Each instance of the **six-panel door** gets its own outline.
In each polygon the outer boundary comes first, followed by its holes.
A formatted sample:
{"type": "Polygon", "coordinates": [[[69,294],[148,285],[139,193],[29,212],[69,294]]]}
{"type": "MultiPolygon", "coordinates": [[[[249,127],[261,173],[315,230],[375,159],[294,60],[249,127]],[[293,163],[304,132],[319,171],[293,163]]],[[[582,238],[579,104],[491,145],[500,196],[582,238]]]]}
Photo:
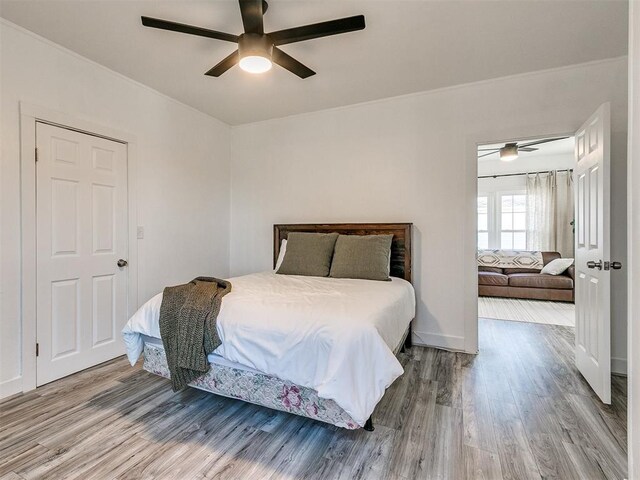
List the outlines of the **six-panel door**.
{"type": "Polygon", "coordinates": [[[604,403],[611,403],[610,318],[610,272],[604,263],[610,261],[610,206],[610,180],[609,176],[610,160],[610,117],[609,104],[603,104],[576,133],[576,166],[574,170],[574,178],[576,201],[575,236],[575,248],[576,364],[582,374],[604,403]]]}
{"type": "Polygon", "coordinates": [[[127,259],[127,202],[127,151],[126,144],[38,122],[36,128],[38,155],[36,166],[37,202],[37,336],[39,347],[37,362],[37,384],[40,385],[108,360],[125,352],[119,333],[127,319],[127,270],[117,266],[118,259],[127,259]]]}

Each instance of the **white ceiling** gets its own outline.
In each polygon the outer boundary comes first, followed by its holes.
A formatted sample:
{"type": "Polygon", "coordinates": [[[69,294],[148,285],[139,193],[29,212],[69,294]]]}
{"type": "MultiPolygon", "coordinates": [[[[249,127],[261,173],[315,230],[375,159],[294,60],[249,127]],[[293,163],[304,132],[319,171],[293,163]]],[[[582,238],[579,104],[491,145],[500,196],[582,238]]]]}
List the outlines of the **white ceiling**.
{"type": "Polygon", "coordinates": [[[284,50],[316,71],[317,75],[303,80],[278,67],[263,75],[250,75],[235,67],[220,78],[205,77],[203,73],[235,49],[231,43],[141,27],[140,16],[147,15],[238,34],[243,29],[236,0],[0,0],[0,16],[232,125],[246,123],[503,76],[624,55],[627,50],[627,2],[614,0],[582,1],[468,0],[464,1],[320,0],[312,1],[272,0],[265,18],[265,29],[270,31],[358,14],[365,14],[367,27],[362,31],[283,46],[284,50]]]}
{"type": "MultiPolygon", "coordinates": [[[[568,156],[573,157],[575,141],[573,136],[564,139],[537,145],[532,147],[539,149],[533,152],[519,152],[519,156],[530,158],[568,156]]],[[[486,162],[499,160],[499,153],[497,152],[478,159],[481,162],[486,162]]],[[[481,149],[498,149],[504,146],[505,143],[494,144],[482,145],[477,148],[481,149]]],[[[522,144],[544,139],[541,138],[537,139],[529,139],[516,142],[522,144]]],[[[488,152],[479,150],[477,154],[481,155],[488,152]]]]}

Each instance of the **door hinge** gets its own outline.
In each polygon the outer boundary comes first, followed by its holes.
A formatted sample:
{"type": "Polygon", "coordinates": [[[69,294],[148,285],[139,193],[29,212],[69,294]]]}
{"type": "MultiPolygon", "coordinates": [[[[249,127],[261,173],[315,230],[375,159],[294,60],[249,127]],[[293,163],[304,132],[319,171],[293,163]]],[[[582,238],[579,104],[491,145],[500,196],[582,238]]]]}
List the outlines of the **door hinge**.
{"type": "Polygon", "coordinates": [[[36,347],[35,351],[36,353],[36,357],[40,356],[39,355],[39,343],[36,343],[36,347]]]}
{"type": "Polygon", "coordinates": [[[36,146],[35,151],[35,162],[38,162],[38,149],[36,146]]]}

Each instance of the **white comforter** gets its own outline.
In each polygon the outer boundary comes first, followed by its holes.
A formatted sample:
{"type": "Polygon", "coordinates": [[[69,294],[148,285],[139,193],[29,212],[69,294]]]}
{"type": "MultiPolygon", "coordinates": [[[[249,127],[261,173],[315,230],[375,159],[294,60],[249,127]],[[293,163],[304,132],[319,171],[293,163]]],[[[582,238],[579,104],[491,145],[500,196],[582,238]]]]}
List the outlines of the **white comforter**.
{"type": "MultiPolygon", "coordinates": [[[[227,359],[294,383],[315,389],[321,398],[332,399],[362,426],[371,414],[387,388],[404,371],[393,353],[415,312],[415,295],[411,283],[393,277],[392,282],[279,275],[272,272],[264,272],[229,279],[233,290],[224,297],[216,325],[223,344],[214,352],[227,359]]],[[[159,317],[162,294],[158,294],[141,307],[131,318],[122,331],[132,366],[143,352],[143,335],[160,338],[159,317]]]]}

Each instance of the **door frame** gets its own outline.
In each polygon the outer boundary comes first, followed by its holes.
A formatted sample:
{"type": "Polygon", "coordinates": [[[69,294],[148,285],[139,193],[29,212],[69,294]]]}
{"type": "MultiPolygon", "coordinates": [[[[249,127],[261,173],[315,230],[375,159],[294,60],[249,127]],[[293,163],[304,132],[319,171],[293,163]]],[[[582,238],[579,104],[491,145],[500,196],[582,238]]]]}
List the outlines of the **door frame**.
{"type": "Polygon", "coordinates": [[[36,185],[35,153],[36,145],[36,123],[41,122],[122,143],[127,146],[128,246],[128,269],[127,316],[131,315],[138,304],[138,263],[137,240],[136,170],[136,136],[103,125],[90,119],[81,118],[51,109],[20,101],[20,159],[21,193],[20,215],[21,221],[21,286],[22,364],[22,392],[36,389],[36,344],[37,340],[36,279],[37,272],[36,185]]]}
{"type": "Polygon", "coordinates": [[[464,310],[465,314],[464,325],[464,352],[469,353],[479,353],[478,338],[478,285],[477,254],[477,218],[478,170],[477,149],[480,145],[555,136],[575,136],[575,129],[565,123],[551,123],[526,125],[475,132],[466,136],[465,140],[466,148],[466,157],[473,160],[466,163],[465,190],[468,195],[466,199],[466,210],[464,238],[464,254],[465,262],[463,292],[464,290],[464,310]]]}
{"type": "Polygon", "coordinates": [[[640,79],[640,4],[636,2],[629,2],[629,38],[628,91],[628,172],[627,197],[628,239],[627,243],[628,253],[627,261],[628,265],[627,275],[628,281],[628,336],[627,340],[628,370],[628,429],[629,479],[638,479],[640,474],[640,326],[631,319],[640,317],[640,193],[632,188],[640,186],[640,90],[637,86],[640,79]]]}

